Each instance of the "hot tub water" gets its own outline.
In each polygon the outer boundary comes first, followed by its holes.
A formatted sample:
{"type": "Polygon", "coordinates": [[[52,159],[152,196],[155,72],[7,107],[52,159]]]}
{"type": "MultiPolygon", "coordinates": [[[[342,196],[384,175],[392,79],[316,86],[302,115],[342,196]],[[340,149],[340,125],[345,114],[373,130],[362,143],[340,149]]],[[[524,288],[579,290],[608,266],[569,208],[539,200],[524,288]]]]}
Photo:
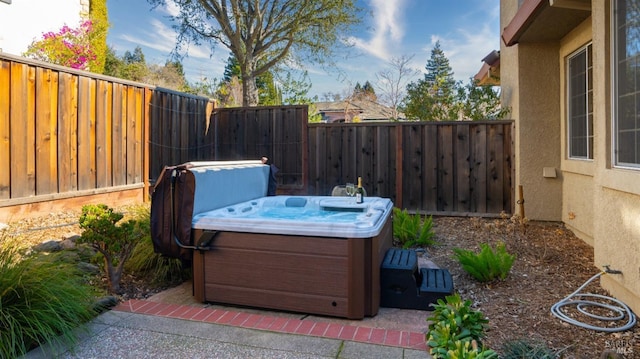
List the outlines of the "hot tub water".
{"type": "Polygon", "coordinates": [[[356,204],[354,198],[346,197],[304,196],[271,196],[257,199],[198,214],[193,219],[193,228],[203,229],[300,235],[311,235],[335,237],[358,237],[363,238],[377,235],[382,225],[390,214],[392,206],[390,199],[375,197],[367,197],[363,204],[356,204]]]}

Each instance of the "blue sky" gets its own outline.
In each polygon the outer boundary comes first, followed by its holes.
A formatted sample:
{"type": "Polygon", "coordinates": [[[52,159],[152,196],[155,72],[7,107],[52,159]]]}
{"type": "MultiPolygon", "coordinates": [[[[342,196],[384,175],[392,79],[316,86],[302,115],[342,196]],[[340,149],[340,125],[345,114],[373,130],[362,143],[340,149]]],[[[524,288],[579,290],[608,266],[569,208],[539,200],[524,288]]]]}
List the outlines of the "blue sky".
{"type": "MultiPolygon", "coordinates": [[[[310,95],[322,97],[327,92],[344,93],[358,82],[362,84],[368,80],[375,85],[377,72],[388,67],[387,61],[394,57],[413,56],[412,68],[423,71],[436,41],[439,41],[453,69],[456,79],[466,83],[481,67],[481,59],[494,49],[499,49],[499,0],[358,0],[358,5],[370,11],[352,35],[352,39],[355,44],[348,55],[348,59],[335,59],[340,71],[311,64],[305,65],[313,85],[310,95]]],[[[145,0],[107,0],[109,19],[112,25],[107,42],[121,55],[127,50],[132,51],[140,45],[148,63],[164,64],[175,45],[175,33],[168,18],[175,8],[153,8],[145,0]]],[[[218,47],[212,55],[208,48],[191,46],[183,64],[188,81],[194,82],[204,77],[211,79],[222,77],[224,66],[229,53],[226,48],[218,47]]]]}

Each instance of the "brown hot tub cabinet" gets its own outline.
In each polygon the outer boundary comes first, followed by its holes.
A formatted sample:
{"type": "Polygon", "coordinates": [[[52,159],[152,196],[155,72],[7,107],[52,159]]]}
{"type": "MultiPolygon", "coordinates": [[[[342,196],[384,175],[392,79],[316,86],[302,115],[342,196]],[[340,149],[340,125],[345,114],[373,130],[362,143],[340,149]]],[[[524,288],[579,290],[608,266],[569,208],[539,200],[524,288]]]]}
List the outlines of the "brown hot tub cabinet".
{"type": "Polygon", "coordinates": [[[231,232],[212,232],[194,229],[195,238],[211,239],[209,251],[193,251],[193,281],[195,298],[202,302],[216,302],[358,319],[377,314],[380,302],[380,264],[387,249],[391,247],[391,225],[388,220],[379,235],[368,238],[336,238],[251,233],[231,232]]]}
{"type": "Polygon", "coordinates": [[[164,169],[154,189],[151,208],[152,238],[156,252],[192,262],[194,296],[199,301],[231,304],[358,319],[377,314],[380,303],[380,267],[386,251],[392,246],[391,200],[368,196],[363,204],[357,204],[347,197],[306,196],[267,196],[269,167],[257,161],[191,163],[164,169]]]}

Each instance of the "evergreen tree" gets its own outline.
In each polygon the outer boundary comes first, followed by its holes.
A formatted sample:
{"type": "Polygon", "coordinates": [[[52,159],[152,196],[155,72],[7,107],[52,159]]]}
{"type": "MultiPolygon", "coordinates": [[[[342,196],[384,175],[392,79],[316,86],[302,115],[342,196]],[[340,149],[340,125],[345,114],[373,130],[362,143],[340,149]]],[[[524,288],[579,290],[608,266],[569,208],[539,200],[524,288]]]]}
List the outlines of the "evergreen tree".
{"type": "Polygon", "coordinates": [[[133,53],[127,50],[124,54],[122,58],[123,66],[118,77],[135,81],[143,82],[146,77],[149,73],[149,69],[146,63],[144,55],[140,46],[137,46],[133,53]]]}
{"type": "Polygon", "coordinates": [[[227,60],[227,62],[225,66],[223,77],[223,81],[228,82],[234,77],[241,78],[241,72],[239,63],[235,57],[236,56],[230,55],[227,60]]]}
{"type": "Polygon", "coordinates": [[[351,98],[355,100],[360,99],[365,99],[373,101],[377,101],[377,97],[374,89],[370,82],[367,80],[363,86],[358,81],[355,86],[351,98]]]}
{"type": "Polygon", "coordinates": [[[510,112],[510,108],[502,108],[499,93],[491,86],[478,86],[476,81],[471,77],[469,83],[464,87],[460,87],[460,97],[466,99],[462,106],[463,119],[476,120],[493,120],[505,118],[510,112]]]}
{"type": "Polygon", "coordinates": [[[454,74],[449,62],[441,48],[439,42],[437,42],[432,50],[430,58],[425,66],[426,72],[423,78],[415,82],[410,83],[407,87],[407,96],[403,110],[408,119],[416,119],[424,121],[435,121],[456,120],[459,118],[460,106],[460,100],[458,97],[458,85],[454,79],[454,74]]]}
{"type": "Polygon", "coordinates": [[[362,89],[365,94],[371,94],[375,95],[375,91],[371,83],[367,80],[363,86],[362,89]]]}
{"type": "Polygon", "coordinates": [[[114,49],[109,46],[106,51],[105,57],[105,61],[103,74],[108,76],[119,77],[121,73],[121,69],[124,67],[124,63],[122,59],[118,57],[114,49]]]}
{"type": "Polygon", "coordinates": [[[264,106],[273,106],[282,104],[282,97],[277,85],[276,85],[274,77],[271,71],[267,71],[261,75],[256,78],[256,86],[258,87],[259,105],[264,106]]]}
{"type": "Polygon", "coordinates": [[[128,65],[128,64],[137,63],[146,63],[144,54],[140,46],[137,46],[134,50],[133,54],[128,50],[124,52],[123,59],[124,63],[128,65]]]}
{"type": "Polygon", "coordinates": [[[444,91],[448,90],[453,92],[456,86],[456,83],[454,79],[454,73],[446,56],[440,46],[440,42],[438,40],[432,50],[430,59],[427,62],[425,67],[426,73],[424,77],[424,81],[432,85],[440,82],[444,91]]]}
{"type": "Polygon", "coordinates": [[[361,95],[363,91],[362,87],[358,81],[354,87],[354,91],[353,92],[355,96],[361,95]]]}

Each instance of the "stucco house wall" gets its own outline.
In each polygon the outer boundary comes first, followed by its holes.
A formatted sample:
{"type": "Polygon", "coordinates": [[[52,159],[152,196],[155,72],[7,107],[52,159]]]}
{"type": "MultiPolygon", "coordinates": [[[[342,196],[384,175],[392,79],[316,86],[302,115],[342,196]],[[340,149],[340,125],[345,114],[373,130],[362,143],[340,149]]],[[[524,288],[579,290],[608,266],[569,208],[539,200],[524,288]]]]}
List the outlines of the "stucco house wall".
{"type": "MultiPolygon", "coordinates": [[[[516,184],[524,185],[526,216],[534,220],[560,220],[580,238],[594,248],[594,274],[606,264],[624,273],[621,275],[604,275],[600,284],[614,296],[629,305],[636,313],[640,312],[640,169],[616,168],[612,163],[612,89],[614,79],[611,73],[611,0],[591,0],[591,15],[559,38],[549,39],[540,36],[538,41],[523,41],[511,46],[501,43],[501,79],[503,105],[511,106],[516,130],[516,184]],[[567,57],[588,43],[592,43],[593,75],[593,160],[569,159],[567,145],[567,57]],[[542,177],[542,167],[556,167],[557,178],[542,177]]],[[[501,29],[507,27],[523,3],[542,3],[536,0],[515,1],[501,0],[501,29]]]]}
{"type": "MultiPolygon", "coordinates": [[[[515,133],[515,187],[523,186],[526,216],[531,219],[557,221],[561,220],[561,192],[562,186],[560,168],[561,161],[560,146],[560,105],[558,96],[548,96],[549,93],[559,93],[558,62],[558,44],[543,44],[539,43],[507,47],[502,44],[500,57],[501,69],[500,76],[502,99],[502,105],[511,107],[511,117],[516,120],[515,133]],[[544,177],[543,172],[545,167],[553,168],[556,173],[556,178],[544,177]]],[[[501,28],[510,21],[518,10],[517,1],[502,1],[501,14],[501,28]]]]}
{"type": "MultiPolygon", "coordinates": [[[[562,220],[568,228],[572,230],[575,234],[589,244],[594,246],[593,237],[594,200],[595,184],[594,178],[595,170],[595,156],[593,161],[569,160],[566,155],[563,155],[561,168],[563,177],[562,206],[562,220]]],[[[558,59],[560,70],[561,89],[566,89],[567,76],[566,59],[576,50],[592,42],[592,17],[582,23],[563,38],[560,42],[560,51],[558,59]]],[[[567,110],[566,101],[561,101],[561,139],[568,139],[567,126],[567,110]]],[[[602,93],[603,87],[594,87],[594,99],[602,99],[606,95],[602,93]]],[[[567,140],[561,141],[562,154],[567,154],[567,140]]],[[[565,91],[563,90],[559,95],[563,98],[565,91]]],[[[595,105],[593,106],[601,108],[603,104],[595,105]]],[[[601,70],[598,75],[604,74],[601,70]]]]}

